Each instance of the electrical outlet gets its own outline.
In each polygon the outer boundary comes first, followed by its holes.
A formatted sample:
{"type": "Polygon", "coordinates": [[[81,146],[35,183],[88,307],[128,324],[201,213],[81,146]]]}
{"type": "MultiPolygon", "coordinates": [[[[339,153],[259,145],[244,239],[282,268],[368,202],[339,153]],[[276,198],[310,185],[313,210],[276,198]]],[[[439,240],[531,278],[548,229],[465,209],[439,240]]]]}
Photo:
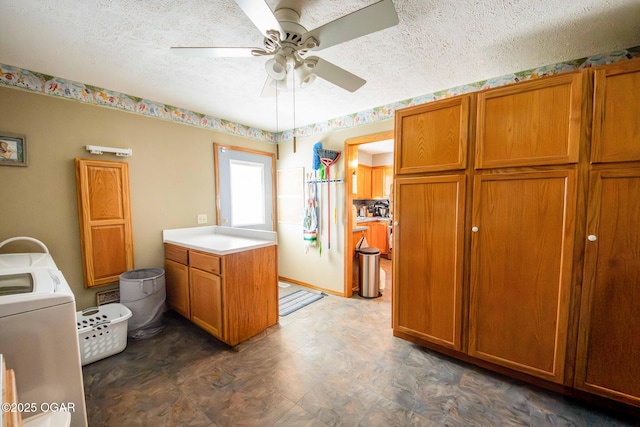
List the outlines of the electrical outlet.
{"type": "Polygon", "coordinates": [[[200,224],[205,224],[208,222],[207,215],[208,214],[198,214],[197,217],[197,223],[200,224]]]}

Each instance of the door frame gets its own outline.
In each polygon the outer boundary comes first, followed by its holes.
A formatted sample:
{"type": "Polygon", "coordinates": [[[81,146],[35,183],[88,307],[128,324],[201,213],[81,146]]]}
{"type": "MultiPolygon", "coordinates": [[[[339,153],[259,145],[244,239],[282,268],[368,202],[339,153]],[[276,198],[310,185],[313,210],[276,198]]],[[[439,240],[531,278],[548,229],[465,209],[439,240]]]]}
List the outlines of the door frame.
{"type": "Polygon", "coordinates": [[[353,176],[357,173],[358,159],[358,146],[364,144],[376,142],[395,138],[394,130],[383,132],[357,137],[346,139],[344,143],[345,163],[344,161],[345,191],[345,198],[344,211],[346,215],[345,236],[344,246],[345,250],[344,257],[344,286],[343,293],[345,297],[351,297],[353,294],[352,283],[351,285],[353,272],[352,259],[353,253],[355,249],[352,240],[352,230],[355,225],[351,214],[354,197],[353,176]]]}
{"type": "Polygon", "coordinates": [[[219,227],[221,224],[220,186],[218,158],[217,152],[219,148],[265,156],[271,158],[271,165],[272,171],[271,175],[272,185],[272,192],[271,196],[272,200],[272,227],[273,231],[277,231],[276,208],[276,173],[275,154],[267,152],[222,144],[214,143],[214,167],[215,189],[216,195],[215,199],[216,205],[216,223],[219,227]]]}

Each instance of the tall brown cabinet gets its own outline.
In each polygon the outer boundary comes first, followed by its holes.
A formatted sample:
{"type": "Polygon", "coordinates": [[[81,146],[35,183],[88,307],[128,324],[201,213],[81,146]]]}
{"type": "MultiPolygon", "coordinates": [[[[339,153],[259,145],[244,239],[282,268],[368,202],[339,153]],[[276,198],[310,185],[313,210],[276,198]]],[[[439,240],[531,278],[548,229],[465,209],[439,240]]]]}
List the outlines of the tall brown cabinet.
{"type": "Polygon", "coordinates": [[[572,73],[551,78],[536,80],[490,90],[478,94],[477,122],[471,243],[468,352],[471,356],[554,382],[563,383],[567,335],[572,262],[574,234],[577,184],[576,171],[580,141],[583,73],[572,73]]]}
{"type": "Polygon", "coordinates": [[[640,273],[640,68],[640,61],[636,61],[527,81],[402,110],[396,113],[395,212],[393,329],[395,335],[508,374],[543,384],[560,384],[565,391],[575,388],[640,406],[640,273]]]}
{"type": "Polygon", "coordinates": [[[117,282],[121,273],[134,268],[133,242],[128,167],[129,163],[75,158],[78,209],[83,266],[84,286],[88,288],[117,282]]]}
{"type": "Polygon", "coordinates": [[[462,96],[400,111],[396,116],[395,159],[394,265],[393,324],[395,330],[453,350],[462,350],[462,313],[464,226],[466,195],[466,174],[471,96],[462,96]]]}
{"type": "Polygon", "coordinates": [[[579,328],[575,385],[580,389],[640,406],[640,63],[635,61],[607,67],[595,71],[594,112],[589,179],[585,256],[579,328]]]}

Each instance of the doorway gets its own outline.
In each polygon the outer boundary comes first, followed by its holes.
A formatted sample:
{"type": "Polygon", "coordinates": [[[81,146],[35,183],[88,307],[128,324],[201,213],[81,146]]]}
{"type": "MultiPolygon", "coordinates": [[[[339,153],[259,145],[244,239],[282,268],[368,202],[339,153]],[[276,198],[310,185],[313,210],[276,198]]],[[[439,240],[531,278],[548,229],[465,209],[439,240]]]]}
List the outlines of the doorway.
{"type": "Polygon", "coordinates": [[[347,219],[345,229],[345,255],[344,263],[345,267],[344,286],[344,297],[351,297],[353,294],[353,260],[356,243],[352,231],[356,226],[355,218],[351,215],[353,203],[357,189],[357,183],[354,177],[357,172],[359,146],[366,144],[394,139],[394,131],[388,131],[349,139],[345,140],[345,175],[348,179],[345,180],[346,187],[345,210],[347,219]]]}

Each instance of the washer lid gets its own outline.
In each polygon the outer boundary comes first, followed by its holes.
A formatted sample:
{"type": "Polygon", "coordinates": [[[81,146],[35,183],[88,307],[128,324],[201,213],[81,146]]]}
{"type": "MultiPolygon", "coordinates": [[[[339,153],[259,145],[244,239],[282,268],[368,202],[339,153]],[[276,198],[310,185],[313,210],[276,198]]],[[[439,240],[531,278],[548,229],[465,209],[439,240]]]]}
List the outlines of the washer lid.
{"type": "Polygon", "coordinates": [[[23,272],[32,269],[44,268],[51,269],[58,269],[51,255],[47,253],[10,253],[8,254],[0,254],[0,274],[8,270],[23,271],[23,272]]]}
{"type": "Polygon", "coordinates": [[[74,304],[75,300],[73,293],[61,272],[53,269],[36,269],[29,271],[5,273],[7,272],[0,270],[0,318],[69,303],[74,304]]]}
{"type": "Polygon", "coordinates": [[[11,272],[5,275],[0,269],[0,297],[11,295],[32,293],[47,294],[55,292],[56,288],[60,281],[57,275],[52,271],[41,269],[23,272],[11,272]]]}

